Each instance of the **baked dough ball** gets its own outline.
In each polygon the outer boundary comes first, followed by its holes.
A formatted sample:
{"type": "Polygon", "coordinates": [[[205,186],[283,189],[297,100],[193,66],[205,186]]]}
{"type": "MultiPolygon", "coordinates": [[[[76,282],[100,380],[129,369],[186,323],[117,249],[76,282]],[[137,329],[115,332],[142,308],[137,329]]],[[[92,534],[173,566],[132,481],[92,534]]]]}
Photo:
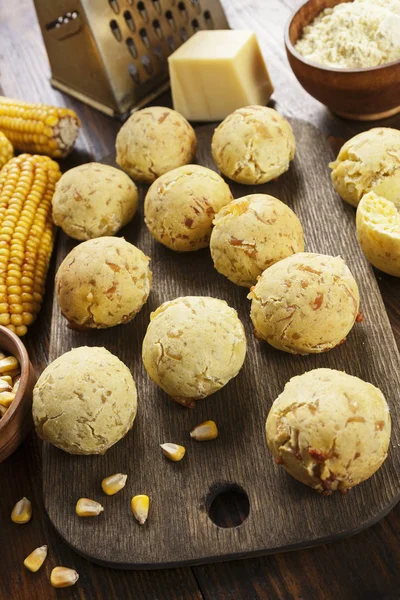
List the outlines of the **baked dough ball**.
{"type": "Polygon", "coordinates": [[[234,200],[219,211],[214,220],[214,228],[212,232],[210,243],[211,255],[216,269],[234,283],[245,287],[249,287],[255,284],[258,278],[265,269],[280,260],[294,253],[304,251],[303,231],[300,221],[292,210],[280,200],[265,194],[253,194],[234,200]]]}
{"type": "Polygon", "coordinates": [[[145,367],[151,379],[177,402],[191,408],[195,405],[195,401],[206,397],[222,388],[227,382],[238,374],[244,362],[246,351],[246,339],[244,329],[236,311],[224,301],[216,298],[196,296],[187,296],[166,302],[151,314],[150,323],[143,341],[142,356],[145,367]]]}
{"type": "Polygon", "coordinates": [[[84,346],[72,350],[64,354],[51,363],[43,372],[34,388],[33,397],[33,419],[37,433],[42,439],[71,454],[104,454],[107,449],[124,437],[132,427],[136,415],[137,405],[137,394],[134,380],[128,367],[115,356],[103,347],[88,347],[84,346]]]}
{"type": "Polygon", "coordinates": [[[372,476],[386,459],[390,440],[391,424],[388,406],[382,392],[371,384],[342,372],[325,368],[313,370],[292,378],[286,385],[283,391],[273,404],[266,422],[267,442],[277,464],[281,465],[297,480],[325,494],[338,490],[344,492],[372,476]]]}
{"type": "Polygon", "coordinates": [[[295,157],[295,138],[291,127],[287,120],[273,109],[261,106],[248,106],[235,111],[230,115],[216,128],[212,140],[212,155],[218,167],[224,175],[235,181],[245,184],[262,184],[278,177],[288,170],[290,161],[295,157]]]}
{"type": "Polygon", "coordinates": [[[85,242],[75,247],[67,256],[61,264],[56,275],[56,293],[62,314],[70,322],[71,326],[81,329],[94,328],[105,328],[128,322],[135,317],[147,300],[151,289],[152,274],[149,268],[150,259],[139,249],[122,238],[104,237],[85,242]]]}
{"type": "Polygon", "coordinates": [[[193,251],[208,246],[212,228],[213,219],[216,213],[233,199],[229,187],[219,175],[210,169],[196,165],[188,165],[173,170],[157,179],[150,188],[146,196],[144,206],[145,222],[150,232],[156,240],[173,250],[180,251],[193,251]]]}
{"type": "Polygon", "coordinates": [[[358,240],[363,251],[367,259],[376,267],[384,272],[395,276],[400,277],[400,215],[394,203],[372,192],[367,193],[369,194],[364,195],[358,206],[357,211],[356,221],[358,240]]]}
{"type": "Polygon", "coordinates": [[[116,139],[117,163],[135,180],[142,182],[151,183],[159,176],[175,168],[192,162],[196,152],[196,138],[194,130],[185,118],[174,110],[164,107],[149,107],[133,113],[120,130],[116,139]]]}
{"type": "Polygon", "coordinates": [[[340,257],[309,253],[297,253],[280,261],[263,272],[260,278],[248,297],[252,299],[251,316],[256,337],[266,341],[276,348],[294,354],[320,353],[331,349],[343,342],[356,321],[361,319],[359,312],[359,293],[357,284],[348,268],[340,257]]]}
{"type": "Polygon", "coordinates": [[[329,165],[332,170],[331,176],[335,188],[343,200],[356,207],[363,195],[369,191],[373,191],[400,206],[400,197],[399,193],[400,183],[400,131],[392,128],[378,127],[358,134],[346,142],[341,149],[336,160],[329,165]]]}
{"type": "Polygon", "coordinates": [[[52,211],[54,223],[62,228],[65,233],[76,240],[85,240],[115,234],[131,220],[135,214],[138,206],[138,192],[135,185],[128,176],[119,169],[98,163],[88,163],[71,169],[62,175],[56,186],[55,192],[52,200],[52,211]]]}

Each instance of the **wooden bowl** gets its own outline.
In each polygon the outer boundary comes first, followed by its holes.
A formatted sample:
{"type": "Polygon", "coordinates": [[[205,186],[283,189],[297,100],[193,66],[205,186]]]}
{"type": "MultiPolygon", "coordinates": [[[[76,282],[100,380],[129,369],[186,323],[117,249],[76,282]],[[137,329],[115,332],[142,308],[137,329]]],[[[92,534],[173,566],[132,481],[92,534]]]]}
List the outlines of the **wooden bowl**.
{"type": "Polygon", "coordinates": [[[400,60],[376,67],[357,69],[339,69],[326,67],[312,63],[303,57],[295,50],[294,45],[301,35],[303,29],[324,9],[350,0],[309,0],[296,11],[289,21],[285,31],[285,43],[288,59],[295,76],[307,92],[326,106],[335,113],[346,118],[360,120],[371,120],[389,117],[400,112],[400,60]]]}
{"type": "Polygon", "coordinates": [[[0,462],[6,459],[19,445],[22,441],[32,425],[32,401],[33,389],[36,382],[36,374],[31,364],[25,347],[20,338],[6,328],[0,325],[0,351],[15,356],[19,362],[21,367],[21,378],[19,387],[15,398],[11,404],[4,417],[0,418],[0,462]]]}

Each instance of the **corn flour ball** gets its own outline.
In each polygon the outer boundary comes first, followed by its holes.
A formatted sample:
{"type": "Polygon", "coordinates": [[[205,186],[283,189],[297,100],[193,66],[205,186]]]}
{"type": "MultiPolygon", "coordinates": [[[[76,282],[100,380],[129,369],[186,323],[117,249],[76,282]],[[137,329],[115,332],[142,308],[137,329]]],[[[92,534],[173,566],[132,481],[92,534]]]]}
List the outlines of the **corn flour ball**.
{"type": "Polygon", "coordinates": [[[72,325],[79,329],[94,328],[106,328],[128,322],[134,318],[146,302],[150,292],[152,276],[149,266],[150,259],[139,249],[122,238],[104,237],[85,242],[75,247],[67,256],[61,264],[56,275],[56,293],[62,314],[72,325]]]}
{"type": "Polygon", "coordinates": [[[151,183],[163,174],[182,165],[192,162],[196,152],[196,138],[194,130],[185,118],[174,110],[164,107],[147,107],[147,108],[134,112],[121,128],[116,139],[117,163],[135,180],[140,182],[151,183]]]}
{"type": "Polygon", "coordinates": [[[236,311],[224,301],[216,298],[197,296],[187,296],[163,303],[150,317],[150,323],[143,341],[142,354],[144,365],[151,379],[177,402],[186,406],[193,407],[196,401],[216,392],[240,372],[246,353],[246,339],[244,329],[236,311]]]}
{"type": "Polygon", "coordinates": [[[158,178],[149,189],[145,199],[144,210],[146,225],[155,239],[169,248],[176,251],[193,251],[208,246],[215,214],[233,199],[229,187],[219,175],[210,169],[196,165],[188,165],[173,170],[158,178]]]}
{"type": "Polygon", "coordinates": [[[237,110],[232,113],[216,128],[212,140],[212,154],[215,162],[223,174],[234,181],[245,184],[262,184],[278,177],[288,170],[290,161],[295,157],[295,138],[291,127],[287,120],[273,109],[261,106],[248,106],[237,110]]]}
{"type": "Polygon", "coordinates": [[[358,134],[346,142],[341,149],[336,160],[329,165],[332,170],[331,176],[334,187],[343,200],[356,207],[364,194],[371,191],[392,201],[399,207],[400,203],[400,131],[392,128],[378,127],[358,134]]]}
{"type": "Polygon", "coordinates": [[[138,206],[138,192],[136,186],[126,174],[116,168],[98,163],[88,163],[71,169],[62,175],[56,186],[55,192],[52,200],[52,212],[54,223],[62,228],[65,233],[76,240],[85,240],[115,234],[131,220],[135,214],[138,206]]]}
{"type": "Polygon", "coordinates": [[[340,257],[309,253],[297,253],[280,261],[266,270],[262,275],[248,297],[252,299],[251,316],[256,337],[266,341],[275,348],[294,354],[320,353],[331,349],[343,342],[357,320],[361,318],[359,314],[359,293],[357,284],[348,268],[340,257]]]}
{"type": "Polygon", "coordinates": [[[277,464],[281,465],[297,480],[325,494],[337,490],[344,492],[372,476],[380,467],[386,458],[390,441],[391,423],[388,405],[381,391],[369,383],[340,371],[323,368],[313,370],[292,378],[286,385],[283,391],[273,404],[266,422],[267,443],[277,464]]]}
{"type": "Polygon", "coordinates": [[[107,449],[124,437],[132,427],[136,415],[137,405],[137,396],[135,382],[128,367],[105,348],[84,346],[71,350],[55,360],[44,370],[35,386],[33,393],[33,418],[36,431],[40,438],[71,454],[104,454],[107,449]]]}
{"type": "Polygon", "coordinates": [[[214,226],[211,236],[210,245],[211,255],[216,269],[234,283],[246,287],[250,287],[256,284],[258,278],[265,269],[280,260],[290,255],[304,250],[303,230],[300,221],[292,210],[280,200],[265,194],[253,194],[234,200],[219,211],[214,220],[214,226]]]}
{"type": "Polygon", "coordinates": [[[359,204],[357,209],[356,222],[358,240],[362,250],[371,264],[384,272],[400,278],[400,214],[394,203],[372,192],[367,193],[369,194],[364,195],[359,204]]]}

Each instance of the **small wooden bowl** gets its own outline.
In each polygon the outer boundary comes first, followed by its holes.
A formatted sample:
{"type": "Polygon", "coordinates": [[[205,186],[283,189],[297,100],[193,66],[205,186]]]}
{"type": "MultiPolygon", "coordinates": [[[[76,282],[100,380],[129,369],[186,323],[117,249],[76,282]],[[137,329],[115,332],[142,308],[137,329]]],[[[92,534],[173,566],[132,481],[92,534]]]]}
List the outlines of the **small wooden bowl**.
{"type": "Polygon", "coordinates": [[[350,0],[309,0],[294,13],[285,29],[285,43],[288,59],[295,76],[307,92],[340,116],[351,119],[367,121],[389,117],[400,112],[400,60],[376,67],[357,69],[338,69],[321,66],[311,62],[303,57],[295,50],[294,45],[301,35],[303,28],[311,22],[323,9],[337,5],[350,0]]]}
{"type": "Polygon", "coordinates": [[[0,350],[14,356],[19,361],[21,369],[21,378],[19,387],[16,396],[4,416],[0,420],[0,462],[6,459],[19,445],[22,441],[32,425],[32,401],[33,389],[36,382],[36,374],[31,364],[25,347],[20,338],[6,328],[0,325],[0,350]]]}

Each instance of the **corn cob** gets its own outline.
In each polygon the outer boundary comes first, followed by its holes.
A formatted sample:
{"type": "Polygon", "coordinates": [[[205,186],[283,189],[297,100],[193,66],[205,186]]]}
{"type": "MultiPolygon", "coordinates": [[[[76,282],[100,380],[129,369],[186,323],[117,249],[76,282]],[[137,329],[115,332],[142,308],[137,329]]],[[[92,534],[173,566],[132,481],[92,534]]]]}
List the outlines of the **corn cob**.
{"type": "Polygon", "coordinates": [[[26,334],[27,328],[35,319],[40,309],[44,293],[45,281],[54,242],[54,228],[51,216],[51,202],[56,183],[61,175],[58,164],[47,157],[24,154],[10,160],[0,172],[0,324],[7,327],[21,337],[26,334]]]}
{"type": "Polygon", "coordinates": [[[0,169],[13,157],[14,153],[13,147],[11,143],[5,135],[5,134],[0,131],[0,169]]]}
{"type": "Polygon", "coordinates": [[[0,129],[14,146],[21,151],[48,155],[55,158],[67,156],[71,150],[77,136],[80,125],[80,121],[74,110],[42,104],[32,104],[0,96],[0,129]]]}

